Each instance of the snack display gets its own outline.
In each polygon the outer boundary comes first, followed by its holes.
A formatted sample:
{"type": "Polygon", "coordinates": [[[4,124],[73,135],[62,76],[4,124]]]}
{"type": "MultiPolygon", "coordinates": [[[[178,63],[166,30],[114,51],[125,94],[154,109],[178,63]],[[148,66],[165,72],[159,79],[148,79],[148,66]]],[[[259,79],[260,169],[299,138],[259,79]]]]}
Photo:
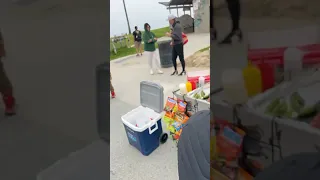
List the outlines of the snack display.
{"type": "Polygon", "coordinates": [[[173,98],[169,97],[168,97],[166,105],[164,109],[165,113],[164,117],[163,118],[166,123],[167,127],[167,128],[170,132],[174,140],[178,140],[182,131],[183,127],[185,124],[189,119],[189,117],[187,113],[187,104],[185,101],[181,100],[177,100],[173,98]]]}

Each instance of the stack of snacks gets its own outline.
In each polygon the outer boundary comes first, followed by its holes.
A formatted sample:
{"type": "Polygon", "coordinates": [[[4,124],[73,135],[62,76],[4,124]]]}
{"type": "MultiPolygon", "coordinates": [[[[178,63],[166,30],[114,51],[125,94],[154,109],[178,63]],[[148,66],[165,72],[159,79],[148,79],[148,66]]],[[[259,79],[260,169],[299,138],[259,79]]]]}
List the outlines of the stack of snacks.
{"type": "Polygon", "coordinates": [[[167,125],[167,128],[170,132],[174,140],[178,140],[182,131],[183,127],[188,120],[189,118],[190,117],[186,114],[187,104],[186,102],[180,100],[176,100],[172,98],[168,97],[164,110],[165,112],[164,118],[163,118],[167,125]]]}
{"type": "Polygon", "coordinates": [[[217,126],[216,139],[215,151],[213,156],[211,160],[211,166],[215,173],[220,175],[221,179],[225,179],[234,180],[239,179],[238,177],[240,168],[238,164],[238,159],[240,156],[242,149],[242,144],[243,138],[245,134],[242,130],[237,128],[233,128],[229,123],[221,121],[215,121],[215,126],[217,126]]]}

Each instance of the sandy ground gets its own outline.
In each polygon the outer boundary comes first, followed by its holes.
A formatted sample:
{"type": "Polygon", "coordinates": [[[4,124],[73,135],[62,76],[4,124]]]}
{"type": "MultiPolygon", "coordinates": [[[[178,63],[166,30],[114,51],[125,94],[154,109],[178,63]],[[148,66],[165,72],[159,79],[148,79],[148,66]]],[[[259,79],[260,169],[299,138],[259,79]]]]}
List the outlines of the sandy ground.
{"type": "Polygon", "coordinates": [[[194,54],[190,56],[185,59],[186,63],[186,66],[189,67],[206,67],[210,66],[210,52],[208,49],[207,51],[199,52],[201,51],[194,53],[194,54]]]}

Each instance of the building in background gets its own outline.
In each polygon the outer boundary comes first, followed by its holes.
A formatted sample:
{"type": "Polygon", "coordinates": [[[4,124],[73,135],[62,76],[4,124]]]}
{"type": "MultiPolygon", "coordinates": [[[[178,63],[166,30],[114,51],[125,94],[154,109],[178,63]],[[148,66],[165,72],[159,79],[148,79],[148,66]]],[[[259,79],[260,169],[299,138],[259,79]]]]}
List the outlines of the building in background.
{"type": "Polygon", "coordinates": [[[166,6],[170,13],[174,14],[174,10],[176,10],[176,15],[184,29],[184,32],[187,33],[195,32],[196,33],[209,33],[210,29],[210,0],[172,0],[169,2],[159,2],[159,4],[166,6]],[[178,9],[183,9],[183,14],[181,15],[179,14],[178,9]]]}

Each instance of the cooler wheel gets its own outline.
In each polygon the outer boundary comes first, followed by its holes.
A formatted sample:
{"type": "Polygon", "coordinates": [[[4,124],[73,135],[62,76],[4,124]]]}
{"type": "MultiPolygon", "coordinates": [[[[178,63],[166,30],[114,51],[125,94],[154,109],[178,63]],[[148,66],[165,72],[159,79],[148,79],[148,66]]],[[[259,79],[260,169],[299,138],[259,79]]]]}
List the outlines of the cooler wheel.
{"type": "Polygon", "coordinates": [[[163,133],[160,137],[160,143],[163,144],[166,142],[168,138],[168,134],[167,133],[163,133]]]}

